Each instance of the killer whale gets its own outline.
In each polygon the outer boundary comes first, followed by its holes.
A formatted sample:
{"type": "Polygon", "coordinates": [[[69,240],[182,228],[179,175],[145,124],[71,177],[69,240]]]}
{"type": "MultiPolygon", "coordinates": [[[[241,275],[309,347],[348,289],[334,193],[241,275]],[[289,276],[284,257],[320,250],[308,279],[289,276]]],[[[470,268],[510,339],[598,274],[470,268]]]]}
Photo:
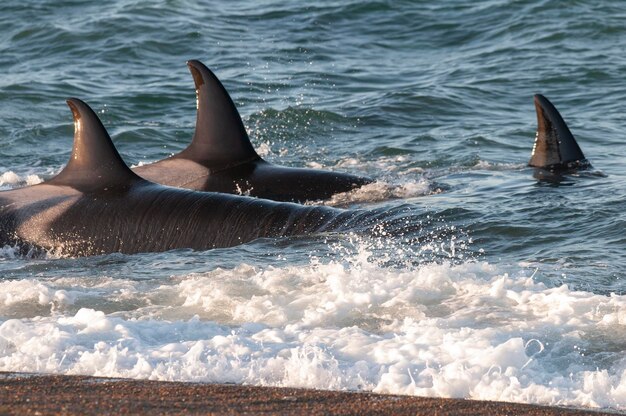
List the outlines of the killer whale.
{"type": "Polygon", "coordinates": [[[85,256],[117,252],[128,253],[163,251],[179,248],[204,249],[235,246],[261,237],[279,237],[315,233],[351,227],[356,223],[371,224],[379,222],[380,214],[265,200],[256,198],[210,192],[201,192],[156,184],[142,178],[128,168],[115,148],[107,132],[97,116],[90,107],[79,99],[72,98],[67,101],[74,118],[74,142],[70,160],[58,175],[40,184],[0,192],[0,244],[39,248],[66,256],[85,256]]]}
{"type": "Polygon", "coordinates": [[[197,99],[197,117],[195,131],[190,145],[179,153],[154,163],[137,167],[133,169],[137,174],[150,181],[166,185],[196,190],[238,194],[245,190],[247,195],[280,201],[301,202],[327,199],[338,193],[346,192],[372,182],[371,179],[343,173],[310,169],[284,167],[271,164],[262,159],[253,148],[239,113],[229,94],[216,76],[201,61],[189,60],[187,64],[193,76],[197,99]]]}
{"type": "Polygon", "coordinates": [[[587,160],[567,125],[560,114],[551,102],[541,94],[535,94],[534,101],[537,118],[537,131],[530,160],[527,166],[554,173],[565,173],[592,168],[591,163],[587,160]]]}

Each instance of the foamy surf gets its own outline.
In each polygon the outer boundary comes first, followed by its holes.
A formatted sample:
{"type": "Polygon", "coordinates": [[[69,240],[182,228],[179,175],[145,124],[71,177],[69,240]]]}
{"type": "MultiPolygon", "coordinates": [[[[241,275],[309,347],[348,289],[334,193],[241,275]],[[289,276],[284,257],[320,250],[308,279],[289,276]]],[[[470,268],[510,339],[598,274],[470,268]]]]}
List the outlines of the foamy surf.
{"type": "Polygon", "coordinates": [[[405,181],[402,183],[392,183],[384,181],[376,181],[347,192],[339,193],[326,200],[318,201],[307,201],[307,204],[316,205],[320,204],[330,206],[343,207],[356,204],[373,203],[394,199],[405,199],[427,195],[438,191],[432,189],[431,184],[426,178],[420,178],[416,181],[405,181]]]}
{"type": "Polygon", "coordinates": [[[313,257],[307,266],[255,267],[248,264],[156,279],[93,277],[36,278],[0,281],[0,315],[5,318],[0,325],[0,370],[72,374],[164,380],[222,382],[436,396],[623,409],[626,405],[626,362],[623,355],[626,296],[604,296],[570,290],[567,286],[549,287],[533,278],[535,271],[516,266],[502,267],[485,262],[469,261],[456,265],[445,262],[402,267],[385,267],[366,248],[361,248],[350,258],[335,260],[313,257]]]}
{"type": "Polygon", "coordinates": [[[28,186],[35,185],[44,181],[40,176],[34,174],[20,175],[10,170],[5,172],[0,175],[0,190],[10,189],[24,186],[28,186]]]}

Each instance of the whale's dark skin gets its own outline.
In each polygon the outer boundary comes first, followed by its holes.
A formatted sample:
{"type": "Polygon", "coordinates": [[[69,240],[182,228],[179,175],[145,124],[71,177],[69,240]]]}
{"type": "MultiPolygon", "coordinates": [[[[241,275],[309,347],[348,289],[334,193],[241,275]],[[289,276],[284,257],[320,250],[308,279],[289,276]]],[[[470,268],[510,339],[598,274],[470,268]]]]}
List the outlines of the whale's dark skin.
{"type": "Polygon", "coordinates": [[[135,173],[155,183],[196,190],[239,194],[243,192],[247,195],[281,201],[301,202],[327,199],[338,193],[346,192],[372,182],[371,179],[338,172],[277,166],[264,161],[254,150],[237,109],[226,90],[216,76],[201,62],[193,60],[187,63],[194,79],[197,97],[197,115],[196,128],[191,144],[181,152],[169,158],[147,165],[134,168],[135,173]]]}
{"type": "Polygon", "coordinates": [[[542,171],[559,174],[573,172],[592,168],[591,163],[586,159],[573,135],[560,114],[549,100],[538,93],[534,98],[538,124],[535,141],[531,157],[528,165],[542,171]]]}
{"type": "Polygon", "coordinates": [[[75,132],[73,151],[67,166],[58,175],[43,183],[23,188],[0,192],[0,243],[42,248],[62,255],[77,256],[94,255],[117,252],[127,253],[154,252],[180,248],[203,249],[234,246],[262,237],[277,237],[306,234],[341,228],[367,215],[362,212],[271,201],[248,197],[175,188],[152,183],[138,176],[125,165],[97,116],[86,104],[77,99],[69,99],[68,103],[74,116],[75,132]]]}

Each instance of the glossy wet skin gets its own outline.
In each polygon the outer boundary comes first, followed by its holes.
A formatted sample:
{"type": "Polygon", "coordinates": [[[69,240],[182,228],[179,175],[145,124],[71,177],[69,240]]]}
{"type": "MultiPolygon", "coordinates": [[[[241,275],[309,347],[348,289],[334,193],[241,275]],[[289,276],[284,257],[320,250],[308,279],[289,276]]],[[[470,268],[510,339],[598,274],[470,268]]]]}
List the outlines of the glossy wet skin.
{"type": "Polygon", "coordinates": [[[205,249],[234,246],[262,237],[275,237],[306,234],[337,228],[357,214],[332,208],[307,206],[212,192],[199,192],[151,183],[135,175],[124,164],[95,113],[85,104],[77,99],[68,100],[75,117],[75,144],[70,162],[60,174],[45,183],[24,188],[0,192],[0,243],[34,246],[72,256],[95,255],[116,252],[129,253],[162,251],[180,248],[205,249]]]}
{"type": "Polygon", "coordinates": [[[184,158],[174,158],[161,161],[151,165],[146,165],[133,169],[138,174],[146,179],[166,185],[202,191],[209,191],[252,196],[279,201],[301,202],[327,199],[338,193],[350,191],[370,182],[369,180],[356,176],[316,170],[275,166],[263,160],[258,160],[238,166],[214,172],[199,163],[184,158]]]}
{"type": "Polygon", "coordinates": [[[171,186],[203,191],[242,194],[280,201],[301,202],[327,199],[336,194],[350,191],[371,182],[371,179],[339,172],[299,168],[291,168],[273,165],[263,160],[255,151],[251,144],[240,116],[232,100],[219,80],[208,68],[198,61],[189,61],[188,65],[193,76],[196,89],[198,106],[196,128],[192,142],[185,150],[169,158],[133,169],[139,175],[151,181],[171,186]]]}
{"type": "Polygon", "coordinates": [[[262,237],[276,237],[306,234],[331,228],[340,223],[342,217],[351,217],[348,212],[329,208],[305,206],[216,193],[202,193],[167,187],[143,181],[137,181],[124,188],[95,192],[83,193],[72,188],[44,184],[0,193],[0,226],[4,244],[24,243],[72,256],[96,255],[115,252],[130,253],[164,251],[179,248],[205,249],[234,246],[262,237]]]}
{"type": "Polygon", "coordinates": [[[534,97],[538,126],[531,156],[529,166],[552,173],[565,174],[591,168],[591,164],[587,161],[574,137],[560,114],[551,102],[542,95],[538,94],[534,97]]]}

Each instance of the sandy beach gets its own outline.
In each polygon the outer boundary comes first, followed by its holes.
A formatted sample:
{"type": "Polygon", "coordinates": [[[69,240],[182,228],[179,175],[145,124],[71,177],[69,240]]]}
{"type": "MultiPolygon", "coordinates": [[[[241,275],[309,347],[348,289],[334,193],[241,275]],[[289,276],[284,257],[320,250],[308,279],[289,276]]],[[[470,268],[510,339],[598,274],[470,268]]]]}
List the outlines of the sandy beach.
{"type": "Polygon", "coordinates": [[[173,382],[101,378],[82,376],[71,376],[7,373],[0,373],[0,414],[15,415],[63,415],[84,414],[89,415],[112,414],[162,415],[177,414],[314,414],[361,415],[367,414],[426,415],[608,415],[613,413],[558,407],[548,407],[522,404],[453,399],[423,398],[419,397],[287,388],[275,388],[233,385],[173,382]]]}

